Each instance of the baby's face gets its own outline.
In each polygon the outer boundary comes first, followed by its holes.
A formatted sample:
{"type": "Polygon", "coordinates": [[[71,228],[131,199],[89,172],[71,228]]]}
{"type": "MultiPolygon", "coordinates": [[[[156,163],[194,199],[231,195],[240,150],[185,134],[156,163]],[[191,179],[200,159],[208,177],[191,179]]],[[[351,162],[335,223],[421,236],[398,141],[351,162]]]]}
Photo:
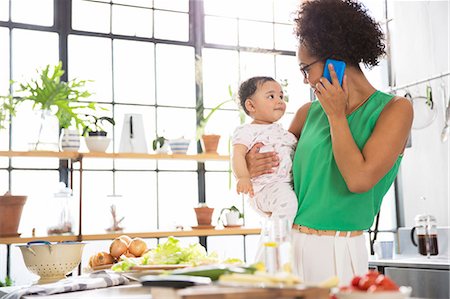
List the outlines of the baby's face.
{"type": "Polygon", "coordinates": [[[277,121],[284,115],[286,108],[286,104],[284,98],[283,92],[280,84],[274,81],[267,81],[258,87],[255,93],[251,98],[253,105],[254,111],[251,111],[251,116],[255,121],[252,123],[265,124],[273,123],[277,121]]]}

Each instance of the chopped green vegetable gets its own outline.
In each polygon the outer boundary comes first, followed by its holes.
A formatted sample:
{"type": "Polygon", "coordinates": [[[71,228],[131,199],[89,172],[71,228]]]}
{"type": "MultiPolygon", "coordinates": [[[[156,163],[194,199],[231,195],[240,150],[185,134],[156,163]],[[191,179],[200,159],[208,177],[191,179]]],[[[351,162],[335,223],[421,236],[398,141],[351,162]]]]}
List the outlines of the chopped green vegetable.
{"type": "Polygon", "coordinates": [[[178,243],[180,241],[170,236],[167,241],[158,245],[155,249],[148,252],[142,257],[142,264],[146,265],[155,264],[189,264],[193,265],[217,263],[218,259],[217,254],[213,253],[208,255],[204,247],[197,243],[192,244],[184,248],[178,243]]]}
{"type": "Polygon", "coordinates": [[[128,258],[124,256],[122,256],[122,260],[119,262],[113,265],[111,269],[114,271],[119,272],[126,272],[130,270],[132,268],[130,267],[136,266],[140,264],[140,259],[136,259],[128,258]]]}

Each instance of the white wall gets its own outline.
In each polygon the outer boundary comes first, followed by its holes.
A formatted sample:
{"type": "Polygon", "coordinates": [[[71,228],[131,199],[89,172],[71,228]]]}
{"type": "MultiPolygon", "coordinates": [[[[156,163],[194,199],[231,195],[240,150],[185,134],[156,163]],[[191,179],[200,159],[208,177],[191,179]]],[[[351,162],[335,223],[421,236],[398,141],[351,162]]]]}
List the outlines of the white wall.
{"type": "MultiPolygon", "coordinates": [[[[388,13],[393,20],[390,24],[392,43],[392,64],[397,87],[444,73],[449,72],[449,0],[438,1],[389,1],[388,6],[388,13]]],[[[440,226],[449,226],[449,141],[443,143],[440,139],[441,132],[444,125],[444,106],[448,103],[450,91],[450,79],[447,75],[443,80],[439,79],[430,82],[433,92],[433,97],[437,111],[437,117],[433,123],[425,129],[412,131],[412,147],[407,149],[401,168],[401,180],[403,191],[405,226],[410,226],[414,225],[414,215],[424,213],[430,213],[436,216],[440,226]],[[447,98],[444,103],[442,87],[444,83],[447,93],[447,98]],[[426,196],[426,201],[420,198],[426,196]]],[[[413,96],[418,95],[425,96],[426,83],[409,89],[413,96]]]]}

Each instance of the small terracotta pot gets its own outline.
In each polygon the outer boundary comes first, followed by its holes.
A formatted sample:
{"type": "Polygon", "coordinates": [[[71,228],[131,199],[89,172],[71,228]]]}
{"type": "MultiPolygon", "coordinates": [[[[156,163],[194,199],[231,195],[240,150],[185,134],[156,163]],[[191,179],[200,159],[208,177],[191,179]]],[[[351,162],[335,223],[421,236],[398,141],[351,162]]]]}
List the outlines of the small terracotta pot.
{"type": "Polygon", "coordinates": [[[203,152],[206,153],[217,153],[218,144],[221,136],[219,135],[202,135],[202,144],[203,152]]]}
{"type": "Polygon", "coordinates": [[[212,220],[212,216],[214,209],[215,208],[204,207],[200,207],[198,208],[194,208],[197,218],[198,225],[211,225],[212,220]]]}
{"type": "Polygon", "coordinates": [[[3,195],[4,196],[0,196],[0,237],[13,236],[18,236],[18,228],[20,221],[23,208],[28,196],[3,195]]]}

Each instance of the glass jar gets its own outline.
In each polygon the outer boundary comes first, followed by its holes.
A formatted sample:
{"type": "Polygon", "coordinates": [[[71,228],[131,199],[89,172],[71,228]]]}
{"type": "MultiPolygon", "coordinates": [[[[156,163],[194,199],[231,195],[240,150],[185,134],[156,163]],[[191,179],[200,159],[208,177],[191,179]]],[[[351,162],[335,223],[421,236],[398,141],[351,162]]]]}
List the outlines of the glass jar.
{"type": "Polygon", "coordinates": [[[438,255],[437,225],[436,218],[432,215],[417,215],[415,218],[415,225],[411,232],[411,239],[414,246],[418,247],[419,253],[426,256],[434,255],[438,255]],[[416,243],[414,236],[416,232],[418,241],[416,243]]]}
{"type": "Polygon", "coordinates": [[[59,184],[59,191],[54,194],[54,206],[56,214],[54,218],[56,223],[56,225],[49,227],[47,231],[48,235],[57,234],[73,234],[74,226],[74,219],[72,211],[73,200],[72,191],[71,189],[66,187],[65,183],[61,182],[59,184]]]}

